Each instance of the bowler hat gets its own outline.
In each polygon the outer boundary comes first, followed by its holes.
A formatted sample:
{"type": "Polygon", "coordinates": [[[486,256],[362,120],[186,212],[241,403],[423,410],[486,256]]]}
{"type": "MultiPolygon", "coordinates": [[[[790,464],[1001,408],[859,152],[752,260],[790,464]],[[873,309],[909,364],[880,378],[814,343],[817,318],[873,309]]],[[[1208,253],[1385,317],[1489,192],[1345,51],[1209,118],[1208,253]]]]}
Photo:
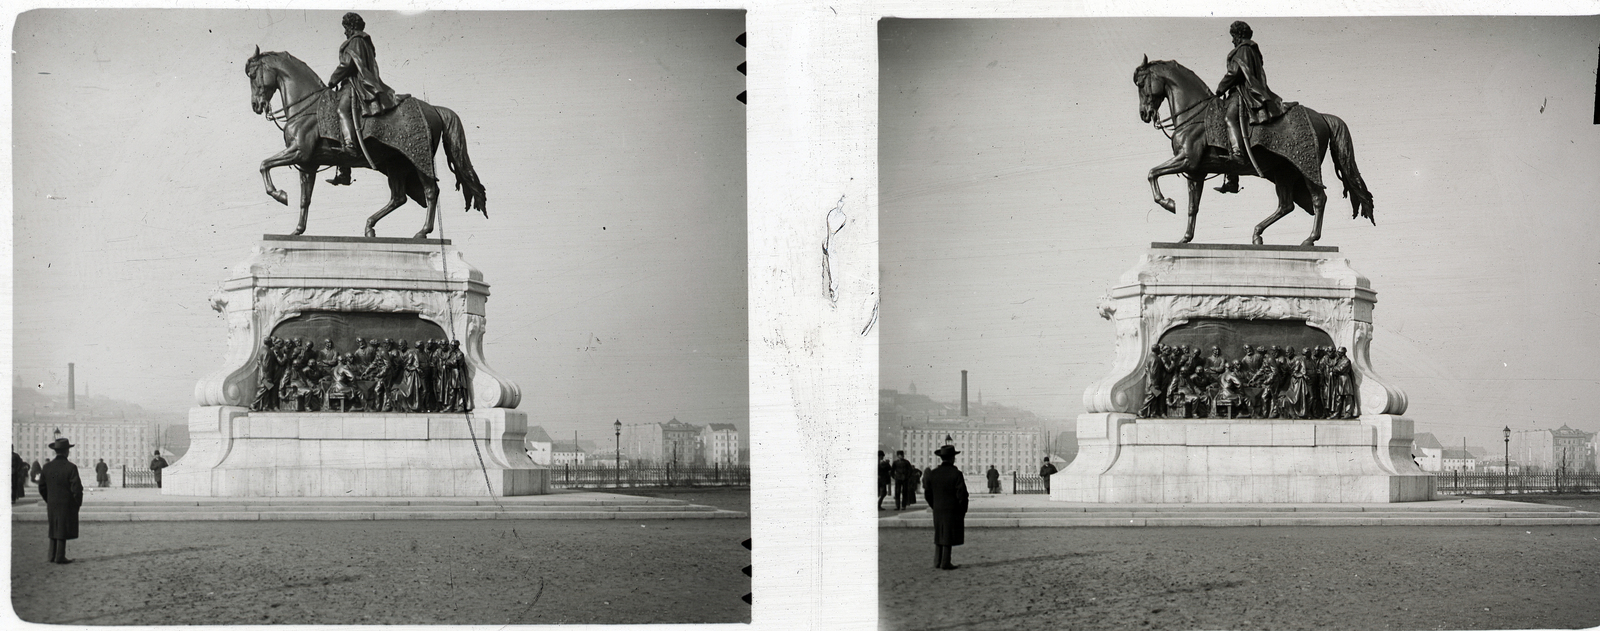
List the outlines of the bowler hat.
{"type": "Polygon", "coordinates": [[[60,451],[76,447],[65,438],[58,438],[47,447],[55,451],[60,451]]]}
{"type": "Polygon", "coordinates": [[[951,445],[943,445],[933,453],[940,458],[952,457],[963,452],[958,451],[951,445]]]}

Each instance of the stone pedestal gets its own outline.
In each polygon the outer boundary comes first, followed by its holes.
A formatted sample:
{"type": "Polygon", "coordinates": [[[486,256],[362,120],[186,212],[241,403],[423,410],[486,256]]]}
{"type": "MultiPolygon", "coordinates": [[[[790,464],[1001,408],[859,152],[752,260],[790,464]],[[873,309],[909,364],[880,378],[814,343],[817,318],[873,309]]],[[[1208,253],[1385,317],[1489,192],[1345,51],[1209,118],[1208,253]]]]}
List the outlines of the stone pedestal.
{"type": "Polygon", "coordinates": [[[1101,302],[1100,313],[1116,325],[1116,355],[1111,374],[1085,390],[1086,413],[1078,417],[1079,456],[1051,482],[1053,501],[1153,503],[1395,502],[1431,500],[1435,481],[1409,458],[1413,424],[1402,416],[1407,404],[1403,391],[1383,381],[1371,367],[1372,310],[1376,297],[1368,281],[1331,247],[1243,246],[1156,244],[1101,302]],[[1347,348],[1355,376],[1361,416],[1348,420],[1221,419],[1137,418],[1144,396],[1144,368],[1150,347],[1181,327],[1199,321],[1217,330],[1279,331],[1280,335],[1324,335],[1333,346],[1347,348]]]}
{"type": "MultiPolygon", "coordinates": [[[[266,236],[243,263],[235,266],[212,299],[212,306],[227,318],[229,347],[223,366],[196,385],[197,407],[190,410],[191,449],[165,473],[164,494],[212,496],[497,496],[548,493],[547,470],[528,459],[523,447],[527,415],[514,409],[521,401],[518,387],[485,364],[482,347],[488,284],[447,240],[266,236]],[[303,325],[309,318],[324,328],[345,326],[360,336],[365,325],[429,332],[435,339],[459,340],[468,365],[473,411],[465,413],[301,412],[250,412],[258,385],[257,362],[263,339],[282,327],[303,325]]],[[[350,340],[340,338],[338,350],[348,353],[350,340]]]]}

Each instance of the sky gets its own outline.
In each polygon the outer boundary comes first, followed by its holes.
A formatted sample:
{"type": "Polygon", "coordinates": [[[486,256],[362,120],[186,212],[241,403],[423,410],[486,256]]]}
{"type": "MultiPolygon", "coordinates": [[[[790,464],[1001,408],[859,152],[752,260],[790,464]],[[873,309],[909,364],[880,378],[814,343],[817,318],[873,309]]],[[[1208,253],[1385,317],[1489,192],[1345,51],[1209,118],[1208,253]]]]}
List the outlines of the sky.
{"type": "MultiPolygon", "coordinates": [[[[442,236],[452,240],[490,285],[484,355],[490,366],[520,385],[528,418],[556,437],[610,438],[612,422],[734,423],[748,436],[745,106],[734,98],[744,89],[741,11],[396,13],[363,12],[384,79],[393,89],[455,110],[465,125],[471,158],[488,192],[488,217],[467,213],[440,156],[442,236]]],[[[198,378],[222,366],[227,326],[207,302],[232,265],[243,261],[262,235],[292,232],[298,211],[269,199],[258,174],[260,161],[283,148],[281,131],[252,112],[245,63],[254,50],[289,51],[327,79],[344,39],[339,11],[152,10],[43,10],[18,15],[13,38],[14,236],[14,366],[18,380],[41,389],[64,392],[67,363],[75,362],[80,389],[133,402],[175,421],[184,418],[198,378]]],[[[357,169],[353,187],[316,186],[307,235],[359,236],[364,220],[388,200],[386,181],[375,172],[357,169]]],[[[422,225],[422,208],[410,202],[378,224],[378,236],[409,237],[422,225]]],[[[297,201],[299,181],[292,169],[278,169],[274,181],[297,201]]]]}
{"type": "MultiPolygon", "coordinates": [[[[1377,372],[1406,392],[1417,431],[1498,447],[1501,428],[1600,430],[1600,235],[1600,125],[1594,125],[1599,17],[1479,18],[1380,18],[1249,19],[1273,90],[1283,98],[1344,119],[1354,139],[1357,162],[1376,202],[1376,225],[1352,220],[1330,164],[1323,168],[1331,192],[1321,246],[1337,246],[1377,292],[1371,362],[1377,372]]],[[[1178,60],[1214,87],[1223,74],[1231,19],[886,20],[880,24],[880,387],[957,400],[962,368],[987,400],[1029,409],[1072,429],[1086,386],[1110,374],[1115,329],[1096,313],[1096,303],[1152,242],[1178,241],[1185,216],[1168,214],[1152,202],[1147,171],[1172,156],[1168,138],[1140,121],[1133,72],[1143,58],[1178,60]]],[[[1205,190],[1195,242],[1241,244],[1276,204],[1271,184],[1244,177],[1242,194],[1226,196],[1205,190]]],[[[1296,245],[1309,233],[1312,217],[1298,210],[1266,232],[1267,244],[1296,245]]],[[[1182,178],[1163,178],[1163,193],[1187,204],[1182,178]]]]}

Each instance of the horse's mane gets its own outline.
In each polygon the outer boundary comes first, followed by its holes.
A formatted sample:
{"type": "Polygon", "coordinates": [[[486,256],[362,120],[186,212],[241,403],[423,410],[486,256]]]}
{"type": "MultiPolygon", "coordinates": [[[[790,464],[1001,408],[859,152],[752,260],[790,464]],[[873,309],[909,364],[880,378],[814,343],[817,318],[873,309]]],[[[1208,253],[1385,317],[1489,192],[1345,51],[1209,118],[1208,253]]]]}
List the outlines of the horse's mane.
{"type": "Polygon", "coordinates": [[[1207,89],[1205,82],[1201,79],[1191,70],[1174,60],[1155,60],[1142,65],[1138,68],[1139,73],[1147,72],[1158,66],[1169,69],[1169,73],[1175,81],[1190,83],[1195,88],[1203,91],[1207,89]]]}
{"type": "Polygon", "coordinates": [[[268,51],[252,57],[247,63],[246,73],[252,73],[257,64],[270,60],[276,60],[285,71],[300,75],[307,80],[313,82],[314,86],[319,88],[326,86],[321,78],[305,63],[286,51],[268,51]]]}

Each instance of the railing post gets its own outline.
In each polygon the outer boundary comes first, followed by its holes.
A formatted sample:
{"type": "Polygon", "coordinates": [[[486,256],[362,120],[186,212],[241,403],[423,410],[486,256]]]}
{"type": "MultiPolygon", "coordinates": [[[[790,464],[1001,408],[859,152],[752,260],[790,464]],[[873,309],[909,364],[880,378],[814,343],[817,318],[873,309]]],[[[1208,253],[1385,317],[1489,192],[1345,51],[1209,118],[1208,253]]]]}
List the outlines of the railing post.
{"type": "Polygon", "coordinates": [[[1012,474],[1013,482],[1012,489],[1013,487],[1013,494],[1018,494],[1017,481],[1017,472],[1013,470],[1012,474]]]}
{"type": "Polygon", "coordinates": [[[121,484],[122,488],[127,488],[127,465],[123,464],[125,465],[121,465],[121,484]]]}

